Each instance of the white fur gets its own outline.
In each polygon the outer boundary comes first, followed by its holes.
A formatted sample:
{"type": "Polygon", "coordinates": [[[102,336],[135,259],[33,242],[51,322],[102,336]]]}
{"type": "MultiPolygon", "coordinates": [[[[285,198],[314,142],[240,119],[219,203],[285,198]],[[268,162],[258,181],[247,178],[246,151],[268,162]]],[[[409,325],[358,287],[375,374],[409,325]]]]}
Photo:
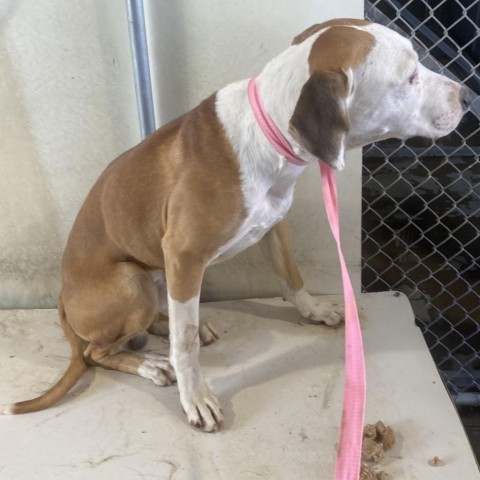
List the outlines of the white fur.
{"type": "Polygon", "coordinates": [[[170,385],[175,379],[175,374],[167,357],[155,354],[146,354],[145,359],[139,367],[137,371],[138,375],[153,381],[157,385],[161,386],[170,385]]]}
{"type": "MultiPolygon", "coordinates": [[[[258,125],[250,106],[247,95],[248,79],[226,86],[217,93],[216,107],[217,115],[224,126],[228,137],[239,160],[247,217],[232,239],[219,250],[211,263],[216,263],[233,256],[258,241],[277,223],[285,216],[292,203],[295,183],[305,168],[293,165],[273,149],[258,125]]],[[[260,94],[266,109],[280,130],[290,143],[297,155],[307,160],[314,158],[302,149],[288,131],[289,123],[302,88],[309,76],[308,54],[314,41],[321,32],[302,43],[291,47],[267,64],[263,71],[256,77],[260,94]],[[280,91],[285,92],[284,98],[279,102],[276,95],[280,91]]]]}
{"type": "Polygon", "coordinates": [[[451,132],[459,122],[463,114],[458,94],[461,87],[458,83],[431,71],[421,65],[410,41],[392,30],[377,24],[353,28],[371,33],[375,38],[375,46],[364,63],[354,73],[354,94],[348,110],[351,127],[347,139],[347,149],[365,145],[374,141],[389,138],[408,138],[414,136],[433,138],[441,137],[451,132]],[[419,79],[411,85],[407,79],[417,70],[419,79]]]}
{"type": "Polygon", "coordinates": [[[175,300],[169,295],[168,297],[170,324],[170,342],[171,346],[170,355],[171,363],[176,373],[181,403],[191,424],[200,427],[205,431],[210,432],[217,431],[222,424],[223,416],[218,401],[206,383],[201,373],[198,356],[200,344],[199,337],[199,299],[198,295],[183,303],[175,300]]]}
{"type": "Polygon", "coordinates": [[[3,415],[12,415],[13,413],[13,405],[11,404],[7,405],[0,405],[0,413],[3,415]]]}
{"type": "Polygon", "coordinates": [[[338,325],[344,318],[344,308],[336,303],[321,301],[313,297],[302,288],[297,291],[292,290],[283,279],[279,279],[282,289],[282,294],[284,299],[290,301],[297,309],[303,317],[315,323],[324,323],[331,326],[338,325]]]}

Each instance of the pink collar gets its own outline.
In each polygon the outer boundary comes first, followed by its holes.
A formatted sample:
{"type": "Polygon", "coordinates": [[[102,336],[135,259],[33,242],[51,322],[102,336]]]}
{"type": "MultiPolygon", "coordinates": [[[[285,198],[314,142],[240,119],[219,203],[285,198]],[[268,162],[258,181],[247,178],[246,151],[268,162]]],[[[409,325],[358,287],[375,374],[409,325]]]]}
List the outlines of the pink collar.
{"type": "Polygon", "coordinates": [[[258,123],[261,129],[275,150],[292,163],[299,166],[305,166],[309,164],[297,156],[288,141],[273,121],[267,112],[260,97],[258,88],[255,77],[252,77],[249,82],[248,87],[248,96],[251,108],[258,123]]]}
{"type": "MultiPolygon", "coordinates": [[[[345,312],[345,380],[341,431],[334,476],[334,480],[358,480],[360,472],[366,393],[366,378],[362,336],[360,323],[353,289],[341,248],[337,193],[334,170],[319,160],[322,180],[322,187],[327,215],[337,246],[341,269],[344,294],[345,312]]],[[[254,77],[249,81],[248,90],[248,97],[255,117],[261,129],[276,151],[282,155],[295,165],[304,166],[308,164],[297,156],[287,140],[277,127],[266,111],[259,95],[258,89],[254,77]]]]}

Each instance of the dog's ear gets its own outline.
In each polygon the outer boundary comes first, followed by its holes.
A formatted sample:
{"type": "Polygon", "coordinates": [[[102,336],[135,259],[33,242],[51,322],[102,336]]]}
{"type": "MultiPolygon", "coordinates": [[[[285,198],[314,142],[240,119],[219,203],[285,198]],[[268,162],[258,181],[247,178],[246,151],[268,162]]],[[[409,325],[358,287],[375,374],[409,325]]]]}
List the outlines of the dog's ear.
{"type": "Polygon", "coordinates": [[[302,89],[297,103],[290,121],[290,132],[303,148],[336,170],[340,170],[344,168],[345,137],[349,129],[349,122],[347,113],[346,104],[351,88],[349,75],[344,72],[340,73],[324,71],[312,74],[302,89]]]}

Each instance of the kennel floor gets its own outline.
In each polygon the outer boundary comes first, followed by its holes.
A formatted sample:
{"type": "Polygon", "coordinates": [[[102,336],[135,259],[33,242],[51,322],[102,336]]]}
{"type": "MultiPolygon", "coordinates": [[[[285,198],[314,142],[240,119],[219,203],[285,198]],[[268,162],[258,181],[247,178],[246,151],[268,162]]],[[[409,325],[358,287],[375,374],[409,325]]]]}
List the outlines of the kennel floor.
{"type": "MultiPolygon", "coordinates": [[[[0,421],[0,480],[46,479],[160,479],[187,480],[312,479],[328,480],[333,478],[336,445],[338,441],[343,387],[343,327],[335,329],[307,324],[293,307],[279,299],[252,299],[201,304],[201,315],[212,322],[221,336],[220,341],[200,350],[204,373],[222,403],[225,416],[225,430],[216,434],[205,434],[188,427],[179,402],[177,387],[158,387],[146,379],[113,371],[91,368],[64,400],[46,411],[20,416],[1,416],[0,421]]],[[[368,387],[366,422],[371,423],[381,420],[394,429],[397,441],[376,469],[387,472],[392,480],[425,480],[480,479],[480,474],[461,423],[438,374],[420,331],[415,325],[409,302],[404,295],[389,293],[359,295],[359,307],[365,344],[368,387]],[[429,462],[436,456],[441,460],[441,466],[431,466],[429,462]]],[[[14,310],[0,312],[0,404],[31,398],[51,386],[67,366],[70,351],[57,322],[56,310],[14,310]]],[[[146,349],[161,353],[169,351],[166,339],[151,336],[146,349]]]]}

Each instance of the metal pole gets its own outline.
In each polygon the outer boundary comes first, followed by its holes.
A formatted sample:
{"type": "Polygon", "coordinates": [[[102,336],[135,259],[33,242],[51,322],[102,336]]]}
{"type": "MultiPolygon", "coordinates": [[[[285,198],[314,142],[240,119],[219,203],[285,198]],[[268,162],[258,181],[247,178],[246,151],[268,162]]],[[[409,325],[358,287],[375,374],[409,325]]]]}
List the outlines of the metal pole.
{"type": "Polygon", "coordinates": [[[155,130],[155,120],[149,62],[144,11],[143,0],[126,0],[127,15],[129,26],[130,41],[135,80],[135,84],[140,130],[142,139],[147,136],[155,130]]]}

